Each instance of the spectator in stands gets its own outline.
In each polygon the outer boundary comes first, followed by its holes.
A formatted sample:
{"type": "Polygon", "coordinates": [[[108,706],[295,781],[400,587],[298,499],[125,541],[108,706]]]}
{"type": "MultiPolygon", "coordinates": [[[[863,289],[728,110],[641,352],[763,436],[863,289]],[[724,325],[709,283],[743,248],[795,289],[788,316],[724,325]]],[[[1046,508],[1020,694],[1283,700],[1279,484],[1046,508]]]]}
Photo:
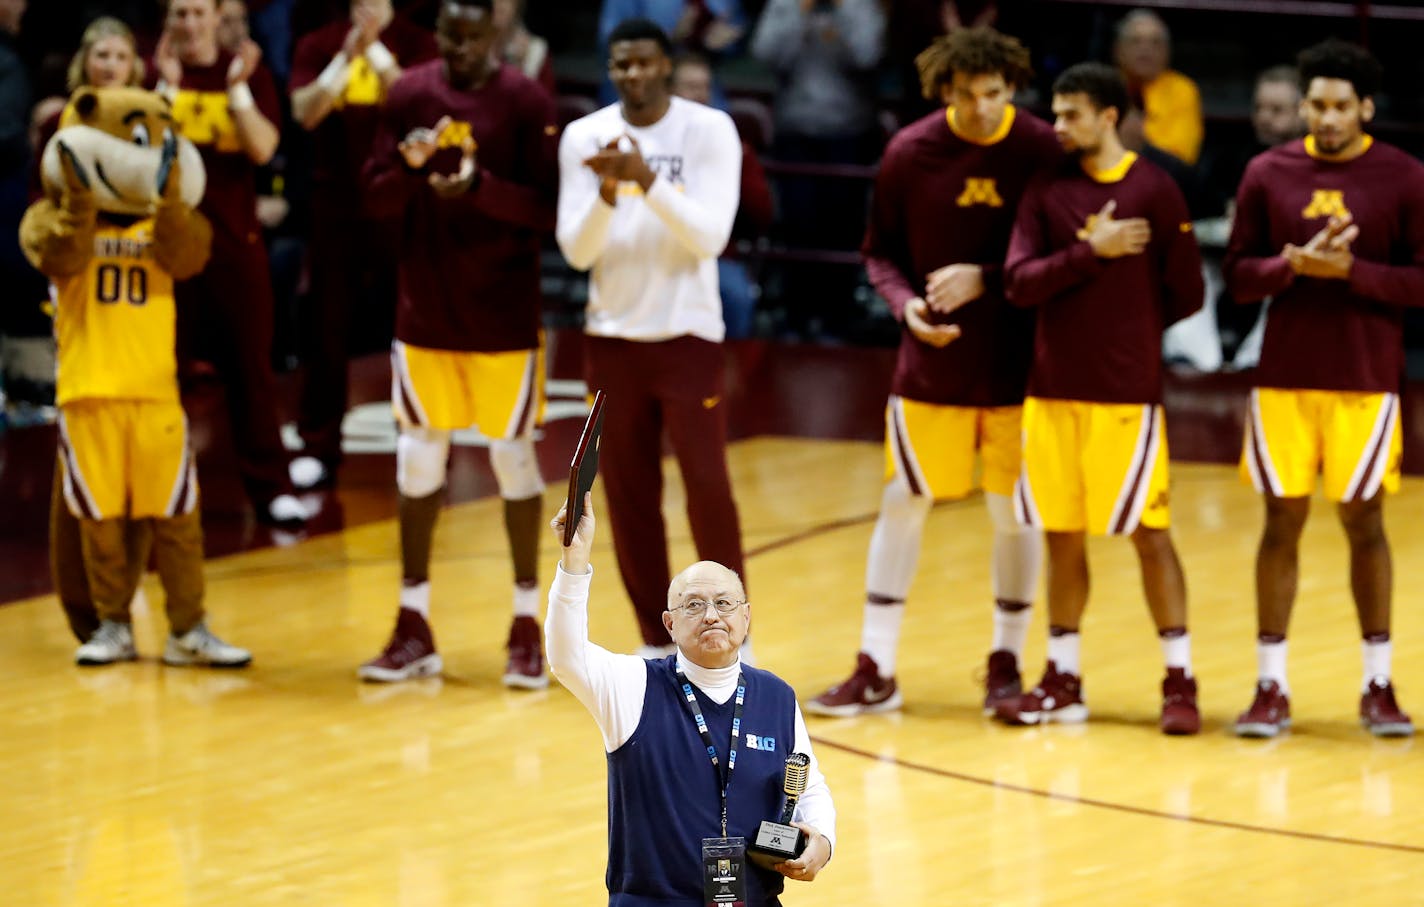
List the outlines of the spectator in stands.
{"type": "Polygon", "coordinates": [[[219,4],[219,18],[217,38],[220,47],[235,54],[244,42],[251,38],[248,20],[248,8],[245,0],[222,0],[219,4]]]}
{"type": "Polygon", "coordinates": [[[539,83],[554,97],[557,93],[556,83],[547,41],[529,31],[523,19],[524,0],[493,0],[493,22],[499,33],[496,42],[496,55],[503,62],[512,65],[527,77],[539,83]]]}
{"type": "MultiPolygon", "coordinates": [[[[1289,65],[1278,65],[1263,71],[1256,79],[1251,119],[1254,141],[1237,145],[1214,162],[1210,172],[1206,190],[1216,212],[1225,212],[1221,227],[1229,233],[1234,214],[1235,195],[1246,166],[1252,158],[1270,149],[1301,138],[1306,130],[1300,111],[1302,97],[1298,69],[1289,65]]],[[[1269,299],[1247,303],[1236,303],[1223,288],[1216,302],[1217,321],[1226,359],[1234,370],[1253,368],[1259,362],[1269,299]]]]}
{"type": "MultiPolygon", "coordinates": [[[[773,219],[773,203],[765,172],[754,148],[743,138],[740,202],[732,233],[733,239],[751,239],[763,235],[773,219]]],[[[756,303],[759,291],[743,262],[724,255],[718,259],[718,275],[727,340],[745,338],[752,333],[756,303]]],[[[700,55],[688,53],[675,60],[672,78],[673,94],[704,105],[711,105],[712,74],[709,61],[700,55]]]]}
{"type": "Polygon", "coordinates": [[[1215,212],[1228,213],[1247,163],[1258,154],[1303,136],[1306,129],[1300,113],[1301,94],[1298,70],[1291,65],[1277,65],[1258,74],[1254,88],[1251,118],[1254,141],[1238,144],[1212,162],[1209,175],[1208,188],[1215,212]]]}
{"type": "Polygon", "coordinates": [[[435,37],[394,11],[390,0],[351,0],[348,17],[329,24],[299,39],[293,66],[291,100],[293,118],[313,135],[312,221],[321,227],[310,234],[310,292],[302,317],[302,358],[305,371],[297,423],[305,445],[304,454],[292,461],[291,474],[294,485],[304,489],[329,482],[341,458],[341,426],[348,403],[347,362],[356,328],[355,316],[380,312],[379,321],[389,326],[395,295],[394,231],[363,215],[360,172],[371,150],[386,92],[407,67],[436,57],[435,37]]]}
{"type": "MultiPolygon", "coordinates": [[[[887,14],[879,0],[769,0],[752,39],[751,52],[777,70],[780,85],[775,104],[776,137],[773,152],[778,160],[821,164],[866,165],[875,160],[884,144],[878,120],[876,69],[883,56],[887,14]]],[[[779,181],[786,241],[799,248],[848,251],[858,248],[866,212],[866,185],[860,179],[792,177],[779,181]]],[[[794,333],[838,332],[849,319],[853,278],[845,268],[829,268],[821,263],[788,271],[788,282],[794,282],[798,305],[789,312],[788,327],[794,333]]]]}
{"type": "Polygon", "coordinates": [[[172,99],[175,127],[197,146],[204,159],[208,182],[201,209],[215,228],[211,260],[203,273],[178,285],[180,357],[208,357],[224,382],[241,476],[258,518],[276,524],[302,524],[309,516],[305,507],[291,492],[287,454],[280,439],[275,378],[271,362],[274,309],[267,254],[256,212],[256,168],[270,161],[279,143],[280,102],[270,73],[261,62],[262,51],[249,39],[235,55],[218,44],[219,13],[217,0],[169,0],[165,29],[154,56],[159,91],[172,99]]]}
{"type": "Polygon", "coordinates": [[[1118,24],[1114,51],[1117,64],[1127,83],[1130,96],[1145,112],[1143,134],[1148,143],[1190,165],[1195,165],[1199,157],[1203,134],[1203,124],[1199,91],[1194,81],[1181,73],[1168,68],[1170,60],[1170,36],[1164,21],[1153,11],[1138,9],[1127,14],[1118,24]]]}

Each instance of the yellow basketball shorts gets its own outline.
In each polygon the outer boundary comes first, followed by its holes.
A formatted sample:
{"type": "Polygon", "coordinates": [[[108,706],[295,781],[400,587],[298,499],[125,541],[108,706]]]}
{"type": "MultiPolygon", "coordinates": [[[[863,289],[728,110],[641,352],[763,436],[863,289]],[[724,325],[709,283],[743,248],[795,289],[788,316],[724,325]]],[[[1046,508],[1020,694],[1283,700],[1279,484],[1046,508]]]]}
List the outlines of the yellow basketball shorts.
{"type": "Polygon", "coordinates": [[[1400,485],[1402,446],[1399,397],[1393,393],[1379,393],[1257,388],[1251,392],[1240,473],[1257,491],[1284,498],[1309,496],[1314,492],[1317,476],[1323,474],[1324,492],[1329,499],[1342,502],[1371,501],[1382,489],[1393,494],[1400,485]]]}
{"type": "Polygon", "coordinates": [[[1169,484],[1168,451],[1162,408],[1152,404],[1111,404],[1029,397],[1025,402],[1023,418],[1023,465],[1015,491],[1015,510],[1020,523],[1049,531],[1115,535],[1131,534],[1139,525],[1161,530],[1169,526],[1169,484]]]}
{"type": "Polygon", "coordinates": [[[986,492],[1010,496],[1020,468],[1021,407],[965,407],[926,403],[891,395],[886,410],[886,481],[902,476],[913,494],[929,496],[937,500],[963,498],[976,487],[976,452],[982,463],[982,486],[986,492]]]}
{"type": "Polygon", "coordinates": [[[61,408],[59,440],[64,496],[71,514],[80,519],[143,518],[168,518],[191,512],[198,502],[198,483],[185,414],[177,401],[85,399],[67,403],[61,408]]]}
{"type": "Polygon", "coordinates": [[[477,427],[485,436],[498,439],[512,439],[527,436],[544,416],[543,348],[500,352],[473,352],[438,350],[413,346],[395,340],[392,350],[392,399],[396,417],[402,426],[449,430],[477,427]]]}

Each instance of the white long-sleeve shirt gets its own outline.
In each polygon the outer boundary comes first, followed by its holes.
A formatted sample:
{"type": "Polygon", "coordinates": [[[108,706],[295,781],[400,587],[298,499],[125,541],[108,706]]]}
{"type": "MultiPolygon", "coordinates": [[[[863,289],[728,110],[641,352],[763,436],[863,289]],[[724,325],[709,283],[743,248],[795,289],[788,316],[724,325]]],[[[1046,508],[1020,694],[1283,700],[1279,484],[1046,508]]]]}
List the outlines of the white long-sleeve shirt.
{"type": "MultiPolygon", "coordinates": [[[[606,751],[613,752],[631,738],[641,719],[647,683],[647,666],[641,657],[613,653],[589,641],[587,608],[592,572],[579,576],[565,572],[560,564],[550,590],[545,628],[547,656],[552,673],[593,715],[602,734],[606,751]]],[[[798,704],[796,708],[794,752],[806,753],[810,758],[807,787],[797,803],[793,819],[807,823],[826,836],[834,850],[836,813],[828,786],[821,771],[798,704]]],[[[690,662],[678,651],[677,666],[691,682],[718,704],[725,703],[734,694],[741,668],[740,660],[726,668],[708,669],[690,662]]]]}
{"type": "Polygon", "coordinates": [[[652,342],[688,334],[719,343],[724,337],[716,261],[728,243],[739,202],[742,146],[734,125],[727,113],[673,96],[665,116],[649,127],[634,127],[623,118],[621,104],[613,104],[568,124],[559,145],[560,184],[556,236],[565,258],[577,270],[593,269],[585,331],[594,335],[652,342]],[[582,163],[624,133],[634,138],[656,177],[646,194],[634,182],[621,183],[614,207],[600,197],[600,178],[582,163]]]}

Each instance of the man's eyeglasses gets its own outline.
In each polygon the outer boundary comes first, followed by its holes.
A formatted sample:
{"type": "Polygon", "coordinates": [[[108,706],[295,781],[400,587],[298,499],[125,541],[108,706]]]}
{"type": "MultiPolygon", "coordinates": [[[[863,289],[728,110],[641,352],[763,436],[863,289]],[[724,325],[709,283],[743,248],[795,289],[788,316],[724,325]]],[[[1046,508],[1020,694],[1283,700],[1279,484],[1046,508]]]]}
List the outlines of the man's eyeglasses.
{"type": "Polygon", "coordinates": [[[693,599],[688,601],[681,605],[669,608],[670,612],[689,619],[697,619],[704,616],[708,607],[713,607],[721,615],[731,614],[746,602],[740,601],[734,601],[720,598],[712,601],[693,599]]]}

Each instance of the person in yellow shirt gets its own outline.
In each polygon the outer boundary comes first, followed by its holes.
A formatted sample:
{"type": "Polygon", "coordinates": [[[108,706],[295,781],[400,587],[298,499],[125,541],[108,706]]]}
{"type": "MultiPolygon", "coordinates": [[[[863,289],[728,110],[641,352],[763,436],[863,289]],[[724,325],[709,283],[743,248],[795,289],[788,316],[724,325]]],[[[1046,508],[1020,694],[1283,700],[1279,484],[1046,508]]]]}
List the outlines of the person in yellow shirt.
{"type": "Polygon", "coordinates": [[[1130,94],[1145,112],[1144,135],[1148,143],[1190,165],[1195,165],[1199,158],[1203,136],[1203,122],[1200,95],[1197,85],[1191,78],[1170,68],[1170,36],[1164,21],[1153,11],[1139,9],[1128,13],[1118,24],[1114,48],[1115,60],[1127,83],[1130,94]]]}
{"type": "Polygon", "coordinates": [[[163,658],[170,665],[244,666],[251,654],[220,640],[206,627],[196,472],[178,392],[173,282],[201,270],[209,257],[211,225],[192,208],[202,194],[204,178],[196,149],[175,139],[168,101],[138,88],[85,88],[76,91],[40,165],[47,196],[28,208],[20,228],[21,247],[32,264],[52,281],[58,351],[57,403],[60,407],[60,452],[63,495],[69,511],[78,518],[84,569],[100,623],[75,656],[81,666],[136,659],[128,609],[136,558],[148,557],[125,543],[127,526],[134,521],[150,520],[171,630],[163,658]]]}

